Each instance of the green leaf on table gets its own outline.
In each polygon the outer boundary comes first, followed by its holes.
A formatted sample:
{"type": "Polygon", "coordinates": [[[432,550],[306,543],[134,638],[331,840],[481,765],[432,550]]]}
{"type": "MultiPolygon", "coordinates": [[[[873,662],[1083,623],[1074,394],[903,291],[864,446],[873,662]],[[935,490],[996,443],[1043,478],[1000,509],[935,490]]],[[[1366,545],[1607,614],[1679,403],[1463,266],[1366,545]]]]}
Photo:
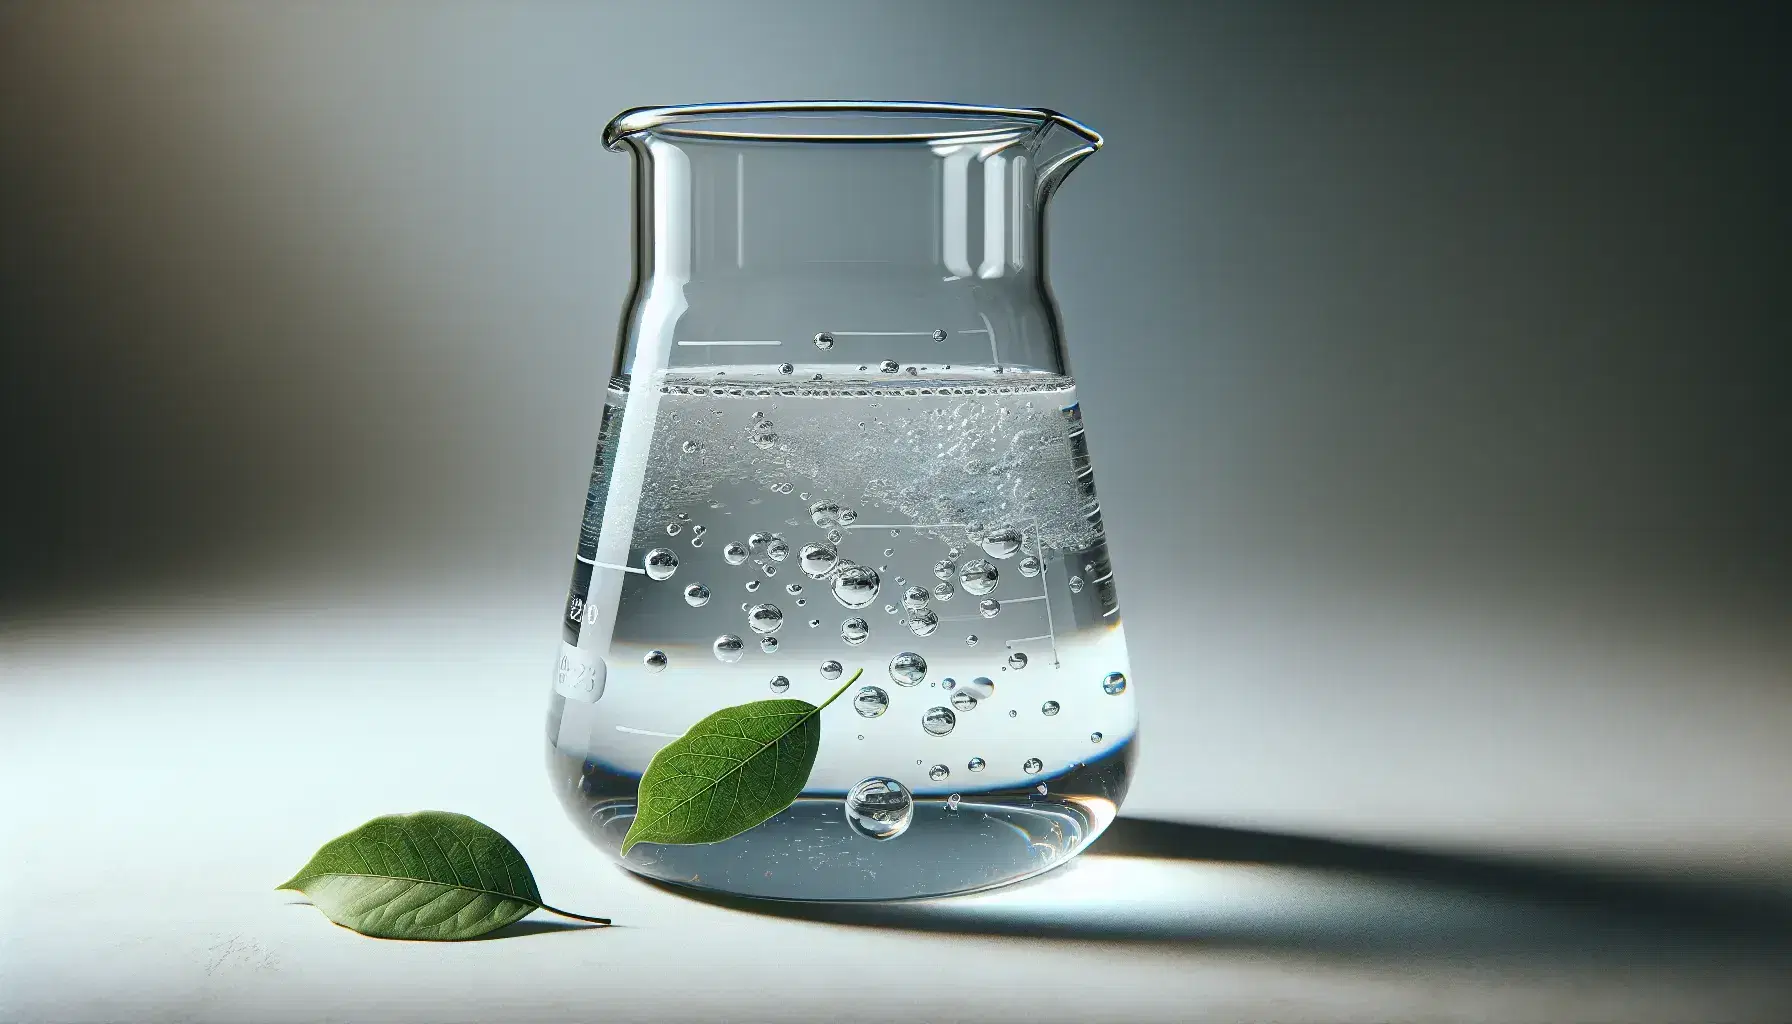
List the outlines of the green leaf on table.
{"type": "Polygon", "coordinates": [[[624,839],[621,851],[625,856],[636,843],[695,844],[720,842],[746,831],[790,806],[805,788],[820,742],[820,712],[860,678],[862,668],[820,706],[796,699],[769,699],[721,709],[696,723],[683,736],[666,745],[652,759],[640,782],[636,816],[624,839]]]}
{"type": "Polygon", "coordinates": [[[438,811],[422,812],[378,817],[324,845],[294,877],[276,888],[303,892],[331,921],[369,936],[402,939],[457,940],[474,938],[513,923],[537,908],[602,925],[609,920],[567,913],[543,904],[530,869],[517,849],[497,831],[465,815],[438,811]]]}

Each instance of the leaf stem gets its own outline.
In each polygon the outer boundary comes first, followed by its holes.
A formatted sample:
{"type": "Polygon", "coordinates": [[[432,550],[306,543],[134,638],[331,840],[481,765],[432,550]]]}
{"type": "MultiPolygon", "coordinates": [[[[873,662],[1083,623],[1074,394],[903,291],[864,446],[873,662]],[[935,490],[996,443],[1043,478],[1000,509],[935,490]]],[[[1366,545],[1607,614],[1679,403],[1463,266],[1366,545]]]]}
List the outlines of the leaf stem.
{"type": "Polygon", "coordinates": [[[831,696],[817,708],[818,712],[830,705],[859,679],[865,669],[861,667],[831,696]]]}
{"type": "Polygon", "coordinates": [[[571,919],[607,926],[613,924],[609,918],[588,916],[574,913],[550,906],[544,903],[538,903],[539,909],[564,917],[571,919]]]}

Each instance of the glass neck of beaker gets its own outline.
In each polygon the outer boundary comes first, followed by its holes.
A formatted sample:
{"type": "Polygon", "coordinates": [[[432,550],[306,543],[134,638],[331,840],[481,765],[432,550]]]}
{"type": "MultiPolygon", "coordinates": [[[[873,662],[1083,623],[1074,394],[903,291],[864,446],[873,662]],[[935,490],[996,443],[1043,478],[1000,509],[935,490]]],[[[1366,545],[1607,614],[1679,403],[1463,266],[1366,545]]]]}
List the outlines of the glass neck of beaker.
{"type": "Polygon", "coordinates": [[[1101,144],[1099,136],[1066,118],[1044,111],[923,104],[719,104],[632,112],[619,117],[605,134],[608,143],[635,156],[639,275],[688,282],[745,275],[793,276],[857,267],[939,281],[1006,279],[1037,273],[1043,205],[1070,171],[1101,144]]]}
{"type": "Polygon", "coordinates": [[[1043,267],[1043,207],[1066,174],[1101,143],[1095,133],[1048,111],[923,104],[810,104],[727,105],[634,111],[618,117],[605,133],[606,145],[631,152],[635,162],[635,283],[616,372],[749,365],[902,365],[1004,366],[1064,373],[1065,359],[1043,267]]]}

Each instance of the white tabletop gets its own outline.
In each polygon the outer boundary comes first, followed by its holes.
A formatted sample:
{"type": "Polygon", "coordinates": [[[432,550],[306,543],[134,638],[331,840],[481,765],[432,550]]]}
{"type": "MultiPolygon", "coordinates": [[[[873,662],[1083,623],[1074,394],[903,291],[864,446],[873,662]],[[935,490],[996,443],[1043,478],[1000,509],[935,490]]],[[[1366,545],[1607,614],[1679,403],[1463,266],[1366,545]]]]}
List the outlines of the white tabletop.
{"type": "MultiPolygon", "coordinates": [[[[1501,874],[1439,858],[1402,860],[1363,844],[1281,844],[1258,833],[1120,823],[1111,845],[1031,884],[941,903],[783,915],[688,898],[644,883],[607,864],[563,817],[544,775],[541,732],[554,597],[520,602],[490,596],[420,600],[317,598],[127,610],[8,627],[0,656],[0,758],[9,786],[0,834],[0,1021],[916,1020],[1784,1020],[1792,1001],[1792,945],[1772,938],[1772,900],[1754,918],[1712,912],[1680,886],[1583,887],[1572,873],[1501,874]],[[616,919],[614,929],[566,929],[539,914],[485,942],[418,943],[372,940],[331,925],[292,893],[274,891],[320,843],[376,815],[428,807],[465,812],[506,833],[525,855],[550,903],[616,919]]],[[[1196,819],[1201,808],[1173,807],[1145,780],[1189,770],[1175,742],[1153,743],[1148,727],[1137,817],[1196,819]]]]}

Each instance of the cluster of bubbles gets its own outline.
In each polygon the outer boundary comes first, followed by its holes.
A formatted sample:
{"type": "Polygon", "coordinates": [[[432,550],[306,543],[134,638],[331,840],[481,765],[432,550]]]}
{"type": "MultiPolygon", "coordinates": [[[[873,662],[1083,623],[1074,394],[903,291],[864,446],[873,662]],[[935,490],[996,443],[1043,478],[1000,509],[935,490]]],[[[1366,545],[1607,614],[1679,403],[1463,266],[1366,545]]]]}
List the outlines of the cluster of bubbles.
{"type": "MultiPolygon", "coordinates": [[[[958,547],[933,565],[934,587],[912,586],[895,576],[906,626],[919,637],[932,634],[940,622],[930,602],[951,600],[960,590],[979,598],[978,615],[991,619],[1001,612],[1001,603],[991,595],[999,586],[1001,571],[994,563],[1021,555],[1016,569],[1023,578],[1036,578],[1045,570],[1038,555],[1022,553],[1027,533],[1008,525],[987,529],[974,521],[969,528],[972,542],[988,557],[958,563],[958,547]]],[[[838,527],[854,524],[858,513],[826,499],[809,505],[809,520],[828,533],[828,541],[805,544],[797,551],[796,565],[807,578],[828,582],[831,594],[846,609],[866,608],[878,600],[888,567],[862,565],[840,557],[836,546],[842,535],[838,527]]],[[[913,819],[913,796],[897,780],[873,776],[856,785],[846,798],[847,819],[855,831],[871,839],[887,839],[902,835],[913,819]]],[[[954,732],[958,715],[970,712],[994,696],[995,682],[980,675],[963,684],[949,677],[940,681],[951,705],[930,707],[920,716],[923,732],[940,738],[954,732]]],[[[730,540],[721,549],[726,563],[739,566],[752,557],[767,577],[776,574],[775,564],[788,560],[793,548],[778,534],[755,531],[744,544],[730,540]]],[[[784,614],[775,604],[741,605],[764,651],[775,651],[784,614]]],[[[919,653],[903,652],[889,662],[889,676],[897,686],[914,687],[926,679],[927,662],[919,653]]],[[[890,708],[890,692],[878,685],[865,685],[852,697],[852,707],[861,718],[881,718],[890,708]]],[[[664,582],[678,570],[678,557],[668,548],[654,548],[645,555],[642,568],[651,579],[664,582]]],[[[714,657],[728,664],[741,660],[744,645],[740,637],[725,633],[713,642],[714,657]]],[[[841,640],[857,647],[870,635],[869,623],[856,615],[841,622],[841,640]]],[[[749,442],[762,449],[778,442],[769,419],[755,412],[749,442]]],[[[706,585],[694,582],[683,589],[686,602],[693,608],[707,606],[712,596],[706,585]]],[[[1126,691],[1125,674],[1113,671],[1100,680],[1104,694],[1117,695],[1126,691]]],[[[656,674],[667,667],[667,655],[657,649],[644,656],[645,669],[656,674]]],[[[827,659],[819,666],[822,679],[837,680],[845,671],[839,660],[827,659]]],[[[940,782],[950,777],[950,767],[937,763],[927,770],[929,781],[940,782]]],[[[1027,655],[1017,651],[1006,656],[1007,669],[1020,670],[1028,665],[1027,655]]],[[[777,674],[769,682],[773,693],[785,693],[791,684],[787,677],[777,674]]],[[[1029,775],[1044,771],[1043,760],[1032,756],[1021,767],[1029,775]]],[[[1045,700],[1039,708],[1044,717],[1060,714],[1059,701],[1045,700]]],[[[970,773],[980,773],[988,764],[982,757],[972,757],[965,765],[970,773]]],[[[1068,578],[1070,591],[1080,594],[1085,582],[1080,576],[1068,578]]],[[[666,525],[667,536],[678,536],[684,527],[677,520],[666,525]]],[[[691,455],[704,450],[701,444],[689,440],[683,450],[691,455]]],[[[689,527],[696,545],[706,528],[699,524],[689,527]]],[[[790,583],[785,590],[793,597],[802,593],[801,583],[790,583]]],[[[946,808],[955,812],[960,795],[953,793],[946,808]]],[[[1089,733],[1090,743],[1102,743],[1102,732],[1089,733]]],[[[967,646],[978,643],[975,634],[965,637],[967,646]]],[[[758,590],[758,580],[747,582],[748,591],[758,590]]],[[[894,363],[886,363],[882,372],[894,372],[894,363]]],[[[886,611],[898,613],[896,604],[886,604],[886,611]]],[[[811,629],[820,626],[820,619],[810,619],[811,629]]]]}

